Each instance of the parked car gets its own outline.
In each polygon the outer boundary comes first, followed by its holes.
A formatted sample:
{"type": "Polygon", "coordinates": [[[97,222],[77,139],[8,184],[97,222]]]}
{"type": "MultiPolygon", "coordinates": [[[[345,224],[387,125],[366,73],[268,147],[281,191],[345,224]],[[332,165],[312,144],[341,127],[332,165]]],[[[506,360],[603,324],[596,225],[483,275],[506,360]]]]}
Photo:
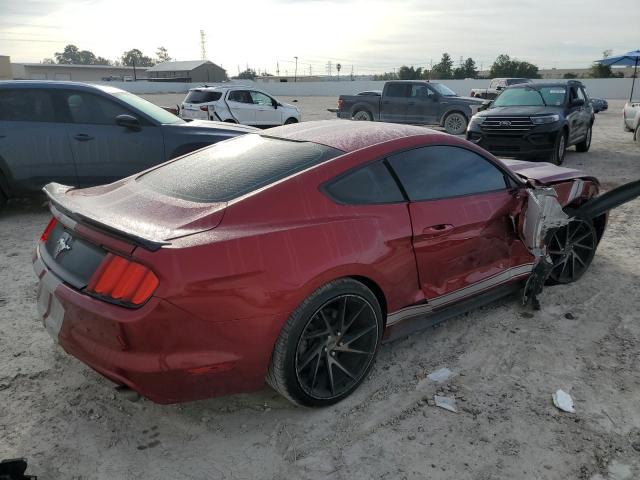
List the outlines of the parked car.
{"type": "Polygon", "coordinates": [[[368,95],[341,95],[338,100],[337,118],[365,121],[379,121],[397,123],[436,125],[443,126],[448,133],[456,135],[465,133],[469,118],[477,111],[481,104],[481,100],[458,96],[455,92],[442,84],[423,81],[389,81],[384,84],[382,96],[368,95]]]}
{"type": "Polygon", "coordinates": [[[103,184],[125,177],[165,161],[222,140],[252,132],[253,128],[210,122],[186,122],[136,95],[111,87],[59,81],[2,81],[0,85],[0,202],[8,198],[39,190],[47,183],[52,181],[81,186],[103,184]]]}
{"type": "Polygon", "coordinates": [[[589,150],[592,137],[592,127],[595,119],[592,105],[581,82],[577,81],[570,81],[565,83],[539,83],[516,85],[506,89],[493,101],[488,101],[487,108],[473,117],[467,131],[467,139],[497,155],[520,157],[538,157],[543,156],[558,165],[563,162],[567,147],[575,144],[577,152],[585,152],[589,150]]]}
{"type": "Polygon", "coordinates": [[[602,111],[606,111],[608,108],[608,103],[605,99],[597,98],[590,98],[594,111],[594,113],[598,113],[602,111]]]}
{"type": "Polygon", "coordinates": [[[228,85],[230,86],[200,87],[190,89],[184,100],[180,105],[180,117],[184,119],[203,119],[248,125],[266,128],[300,122],[301,118],[300,111],[296,106],[280,102],[265,92],[253,87],[238,85],[228,85]]]}
{"type": "Polygon", "coordinates": [[[365,378],[382,342],[401,337],[521,288],[541,258],[551,258],[549,281],[562,284],[575,281],[588,269],[607,221],[601,204],[590,201],[598,192],[598,181],[580,171],[519,161],[501,161],[464,139],[416,126],[333,120],[285,126],[224,141],[110,185],[79,190],[54,183],[46,187],[54,217],[44,231],[35,251],[34,267],[40,282],[37,304],[46,329],[65,350],[116,383],[127,386],[156,402],[168,403],[261,389],[265,380],[288,399],[304,405],[325,406],[350,395],[365,378]],[[561,208],[589,208],[590,215],[567,217],[561,208]]]}
{"type": "Polygon", "coordinates": [[[627,102],[623,109],[623,127],[625,131],[633,132],[634,134],[633,138],[635,141],[640,143],[640,102],[627,102]]]}
{"type": "Polygon", "coordinates": [[[495,99],[501,91],[510,86],[519,84],[532,83],[532,80],[524,78],[495,78],[492,79],[488,88],[486,89],[472,89],[470,92],[470,97],[473,97],[487,99],[495,99]]]}

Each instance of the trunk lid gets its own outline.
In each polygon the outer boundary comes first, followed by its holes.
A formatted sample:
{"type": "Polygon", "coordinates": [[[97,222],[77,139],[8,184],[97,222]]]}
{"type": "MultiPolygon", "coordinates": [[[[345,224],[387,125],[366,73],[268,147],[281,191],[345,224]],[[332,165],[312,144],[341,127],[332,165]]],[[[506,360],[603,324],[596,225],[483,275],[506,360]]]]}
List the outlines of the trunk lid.
{"type": "Polygon", "coordinates": [[[130,178],[107,185],[83,189],[79,189],[55,183],[48,184],[44,189],[52,204],[53,208],[77,222],[99,229],[128,241],[152,250],[158,249],[173,239],[212,229],[220,224],[227,204],[223,202],[215,203],[199,203],[168,196],[149,189],[134,179],[130,178]]]}

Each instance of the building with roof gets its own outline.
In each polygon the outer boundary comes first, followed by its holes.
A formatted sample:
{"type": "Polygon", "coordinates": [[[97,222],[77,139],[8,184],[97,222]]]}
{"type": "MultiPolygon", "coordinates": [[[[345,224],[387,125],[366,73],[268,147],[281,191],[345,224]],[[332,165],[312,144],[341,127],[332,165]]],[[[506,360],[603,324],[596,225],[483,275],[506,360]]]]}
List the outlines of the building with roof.
{"type": "Polygon", "coordinates": [[[12,79],[12,73],[10,61],[10,56],[0,55],[0,80],[8,80],[12,79]]]}
{"type": "Polygon", "coordinates": [[[147,69],[147,78],[149,81],[164,82],[184,82],[188,83],[211,82],[219,82],[227,80],[227,75],[224,69],[210,61],[206,60],[198,60],[194,61],[181,61],[163,62],[147,69]]]}
{"type": "Polygon", "coordinates": [[[136,67],[134,72],[134,67],[123,66],[101,65],[54,64],[38,63],[11,63],[12,78],[18,80],[54,80],[88,82],[95,81],[129,81],[146,79],[146,67],[136,67]]]}

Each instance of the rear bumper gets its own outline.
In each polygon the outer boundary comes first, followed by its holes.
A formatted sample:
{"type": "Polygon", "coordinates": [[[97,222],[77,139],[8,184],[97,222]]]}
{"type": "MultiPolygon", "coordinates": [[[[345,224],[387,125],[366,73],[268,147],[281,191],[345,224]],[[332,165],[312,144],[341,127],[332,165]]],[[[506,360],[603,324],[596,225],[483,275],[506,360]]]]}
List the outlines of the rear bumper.
{"type": "Polygon", "coordinates": [[[156,403],[172,403],[195,400],[228,394],[262,389],[273,344],[266,332],[272,330],[273,321],[282,321],[274,317],[223,321],[203,320],[177,307],[168,301],[155,297],[138,309],[130,309],[100,301],[66,285],[45,265],[37,248],[34,257],[34,269],[39,279],[38,298],[38,312],[49,334],[69,353],[115,383],[126,385],[156,403]]]}

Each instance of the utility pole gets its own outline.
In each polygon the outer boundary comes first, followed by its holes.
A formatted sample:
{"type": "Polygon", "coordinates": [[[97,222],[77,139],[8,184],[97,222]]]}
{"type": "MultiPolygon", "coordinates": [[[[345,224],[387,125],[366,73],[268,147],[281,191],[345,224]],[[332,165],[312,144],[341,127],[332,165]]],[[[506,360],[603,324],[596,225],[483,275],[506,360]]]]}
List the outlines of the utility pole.
{"type": "Polygon", "coordinates": [[[312,74],[312,66],[310,63],[309,68],[309,75],[311,78],[312,74]]]}
{"type": "Polygon", "coordinates": [[[295,60],[295,65],[294,78],[294,82],[297,82],[297,72],[298,56],[294,56],[295,60]]]}
{"type": "Polygon", "coordinates": [[[278,77],[280,76],[279,63],[277,60],[277,64],[276,73],[278,77]]]}
{"type": "Polygon", "coordinates": [[[207,58],[205,40],[206,36],[204,30],[200,30],[200,38],[201,56],[201,60],[206,60],[207,58]]]}
{"type": "Polygon", "coordinates": [[[134,83],[137,79],[136,75],[136,71],[135,58],[132,58],[133,67],[134,81],[134,83]]]}
{"type": "Polygon", "coordinates": [[[328,76],[331,77],[332,75],[332,63],[333,62],[329,61],[328,62],[326,65],[328,76]]]}
{"type": "Polygon", "coordinates": [[[354,67],[355,66],[351,65],[351,72],[350,77],[351,81],[354,81],[354,67]]]}

